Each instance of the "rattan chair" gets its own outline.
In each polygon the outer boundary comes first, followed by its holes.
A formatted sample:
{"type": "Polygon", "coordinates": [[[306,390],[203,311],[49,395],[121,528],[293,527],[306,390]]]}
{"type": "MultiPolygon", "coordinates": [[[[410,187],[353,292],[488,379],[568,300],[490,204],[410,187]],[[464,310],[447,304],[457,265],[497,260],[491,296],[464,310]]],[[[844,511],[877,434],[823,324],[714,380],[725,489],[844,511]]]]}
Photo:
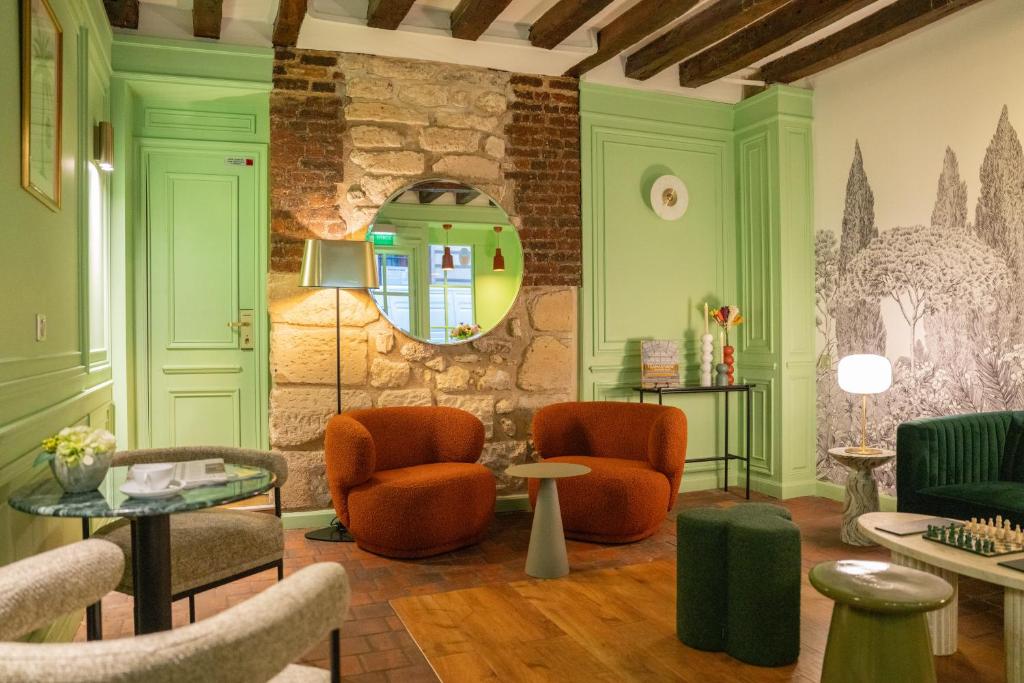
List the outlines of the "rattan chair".
{"type": "MultiPolygon", "coordinates": [[[[188,598],[190,622],[195,622],[195,595],[202,592],[258,572],[276,569],[279,581],[283,578],[284,535],[281,519],[280,488],[288,477],[287,461],[278,453],[223,447],[182,447],[117,452],[112,466],[127,466],[143,463],[180,462],[221,457],[226,463],[247,466],[257,466],[271,471],[276,477],[274,492],[275,514],[219,508],[172,514],[170,518],[171,553],[171,587],[173,600],[188,598]]],[[[129,519],[120,519],[94,531],[93,536],[113,543],[121,548],[127,565],[115,590],[130,595],[134,592],[131,567],[132,545],[129,519]]],[[[102,635],[96,610],[90,610],[90,633],[102,635]]]]}
{"type": "Polygon", "coordinates": [[[336,563],[318,563],[303,569],[252,598],[200,622],[174,630],[100,642],[76,643],[41,643],[9,642],[101,599],[119,583],[125,566],[122,550],[104,540],[92,539],[43,553],[0,568],[0,681],[32,681],[36,683],[173,683],[180,681],[231,683],[305,683],[339,681],[339,630],[348,608],[350,592],[346,571],[336,563]],[[290,663],[328,635],[331,641],[331,671],[290,663]]]}

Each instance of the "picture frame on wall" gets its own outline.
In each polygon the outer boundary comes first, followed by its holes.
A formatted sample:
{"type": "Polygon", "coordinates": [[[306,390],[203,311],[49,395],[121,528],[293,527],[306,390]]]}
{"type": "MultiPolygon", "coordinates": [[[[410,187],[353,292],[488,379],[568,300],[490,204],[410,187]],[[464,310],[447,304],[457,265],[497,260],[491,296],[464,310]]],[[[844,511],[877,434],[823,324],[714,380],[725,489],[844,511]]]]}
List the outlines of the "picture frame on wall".
{"type": "Polygon", "coordinates": [[[48,0],[21,0],[21,81],[22,187],[55,212],[61,207],[62,84],[63,34],[59,21],[48,0]]]}

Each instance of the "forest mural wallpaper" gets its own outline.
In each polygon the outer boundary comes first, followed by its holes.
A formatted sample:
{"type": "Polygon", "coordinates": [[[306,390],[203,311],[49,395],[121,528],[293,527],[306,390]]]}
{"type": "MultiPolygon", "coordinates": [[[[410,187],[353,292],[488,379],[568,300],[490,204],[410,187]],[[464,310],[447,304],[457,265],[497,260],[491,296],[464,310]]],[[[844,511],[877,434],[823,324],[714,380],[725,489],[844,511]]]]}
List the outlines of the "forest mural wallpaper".
{"type": "MultiPolygon", "coordinates": [[[[816,299],[819,348],[817,371],[818,404],[818,479],[838,483],[845,481],[845,470],[827,456],[827,449],[858,441],[857,398],[838,388],[835,369],[839,358],[851,353],[885,354],[893,363],[893,387],[886,393],[869,398],[869,442],[894,449],[896,428],[900,423],[917,417],[1020,408],[1024,397],[1024,152],[1008,106],[992,116],[997,122],[979,169],[960,169],[956,150],[947,147],[942,167],[934,169],[938,179],[933,210],[915,225],[878,225],[875,218],[875,191],[871,184],[871,163],[883,163],[888,150],[863,148],[854,140],[842,214],[816,232],[816,299]],[[968,172],[978,197],[973,206],[968,206],[968,172]]],[[[895,493],[894,467],[876,471],[883,493],[895,493]]],[[[927,186],[910,179],[897,189],[878,188],[880,192],[927,186]]]]}

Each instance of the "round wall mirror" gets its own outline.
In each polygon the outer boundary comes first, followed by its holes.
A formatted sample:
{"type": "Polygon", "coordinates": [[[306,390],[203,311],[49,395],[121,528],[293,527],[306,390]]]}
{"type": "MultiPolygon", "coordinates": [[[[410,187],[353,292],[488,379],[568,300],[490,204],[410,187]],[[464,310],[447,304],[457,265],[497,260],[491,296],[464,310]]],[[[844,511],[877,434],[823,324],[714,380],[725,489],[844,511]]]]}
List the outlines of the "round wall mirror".
{"type": "Polygon", "coordinates": [[[431,180],[416,183],[397,192],[381,207],[369,229],[367,239],[374,244],[378,270],[379,288],[370,291],[379,308],[391,323],[413,338],[433,344],[455,344],[471,340],[485,334],[502,322],[518,295],[523,275],[523,252],[518,235],[508,216],[495,200],[479,189],[452,180],[431,180]]]}

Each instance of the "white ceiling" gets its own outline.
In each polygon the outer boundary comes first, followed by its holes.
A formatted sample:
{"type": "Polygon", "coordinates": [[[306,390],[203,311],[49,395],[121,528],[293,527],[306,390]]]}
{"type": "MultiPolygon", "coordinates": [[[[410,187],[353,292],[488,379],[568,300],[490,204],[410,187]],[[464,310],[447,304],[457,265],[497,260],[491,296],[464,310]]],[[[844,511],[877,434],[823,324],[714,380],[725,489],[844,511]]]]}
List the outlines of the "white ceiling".
{"type": "MultiPolygon", "coordinates": [[[[554,50],[535,48],[528,42],[528,27],[552,5],[555,0],[514,0],[477,42],[451,38],[448,27],[449,15],[459,0],[417,0],[397,32],[365,27],[367,0],[309,0],[309,13],[302,27],[297,47],[373,54],[450,62],[530,73],[560,74],[596,49],[596,31],[635,4],[637,0],[615,0],[554,50]]],[[[729,102],[741,100],[741,81],[749,77],[757,65],[695,90],[679,87],[677,70],[671,67],[648,81],[630,80],[623,75],[623,61],[638,45],[583,76],[586,81],[682,94],[729,102]]],[[[224,0],[221,42],[269,46],[278,0],[224,0]]],[[[192,0],[141,0],[139,34],[192,39],[191,12],[192,0]]],[[[776,53],[773,58],[815,41],[876,11],[895,0],[878,0],[866,8],[776,53]]],[[[678,21],[683,21],[716,0],[701,0],[678,21]]]]}

